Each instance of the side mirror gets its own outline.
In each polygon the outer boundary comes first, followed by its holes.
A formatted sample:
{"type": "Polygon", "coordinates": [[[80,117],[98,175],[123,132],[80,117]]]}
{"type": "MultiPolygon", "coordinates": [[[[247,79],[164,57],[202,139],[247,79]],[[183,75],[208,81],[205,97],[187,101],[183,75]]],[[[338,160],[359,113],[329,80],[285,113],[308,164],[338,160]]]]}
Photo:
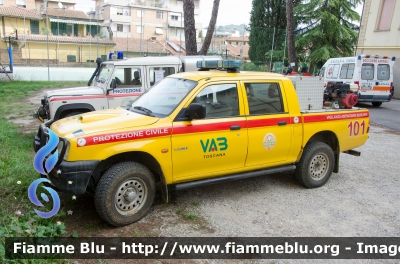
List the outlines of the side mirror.
{"type": "Polygon", "coordinates": [[[204,119],[206,116],[206,106],[203,104],[195,103],[193,103],[189,105],[187,113],[188,116],[191,120],[196,119],[204,119]]]}
{"type": "Polygon", "coordinates": [[[113,79],[111,81],[110,87],[111,89],[115,89],[116,87],[116,81],[117,80],[113,79]]]}
{"type": "Polygon", "coordinates": [[[107,95],[109,92],[110,91],[116,88],[116,80],[114,79],[112,79],[110,84],[110,88],[107,88],[107,95]]]}

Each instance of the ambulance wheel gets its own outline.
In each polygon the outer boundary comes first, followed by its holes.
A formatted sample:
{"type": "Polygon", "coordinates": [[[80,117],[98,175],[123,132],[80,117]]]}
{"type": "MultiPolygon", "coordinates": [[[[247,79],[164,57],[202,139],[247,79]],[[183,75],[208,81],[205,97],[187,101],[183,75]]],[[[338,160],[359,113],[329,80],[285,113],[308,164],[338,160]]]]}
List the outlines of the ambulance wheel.
{"type": "Polygon", "coordinates": [[[121,162],[109,168],[101,178],[96,188],[94,200],[96,209],[103,220],[114,226],[123,226],[140,220],[150,209],[154,199],[156,190],[155,181],[152,174],[148,168],[141,164],[134,162],[121,162]]]}
{"type": "Polygon", "coordinates": [[[382,102],[372,102],[372,105],[375,107],[380,107],[382,104],[382,102]]]}
{"type": "Polygon", "coordinates": [[[72,116],[77,115],[83,114],[83,112],[77,111],[73,112],[71,112],[65,115],[64,118],[72,116]]]}
{"type": "Polygon", "coordinates": [[[326,144],[322,142],[313,142],[306,145],[301,158],[296,167],[295,177],[301,184],[307,188],[315,188],[323,186],[329,179],[332,173],[334,162],[334,154],[331,148],[326,144]]]}

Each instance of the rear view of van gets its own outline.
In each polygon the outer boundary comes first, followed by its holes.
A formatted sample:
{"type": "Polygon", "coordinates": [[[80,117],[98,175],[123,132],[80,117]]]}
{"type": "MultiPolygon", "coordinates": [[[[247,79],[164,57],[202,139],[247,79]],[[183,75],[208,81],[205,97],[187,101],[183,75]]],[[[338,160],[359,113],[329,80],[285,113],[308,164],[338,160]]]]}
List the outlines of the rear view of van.
{"type": "Polygon", "coordinates": [[[324,78],[325,86],[329,83],[343,83],[350,84],[357,92],[359,102],[371,102],[373,106],[377,107],[381,106],[382,102],[389,102],[394,94],[393,79],[393,66],[395,62],[395,57],[390,58],[386,56],[359,55],[354,57],[332,58],[328,60],[320,70],[320,76],[324,78]]]}

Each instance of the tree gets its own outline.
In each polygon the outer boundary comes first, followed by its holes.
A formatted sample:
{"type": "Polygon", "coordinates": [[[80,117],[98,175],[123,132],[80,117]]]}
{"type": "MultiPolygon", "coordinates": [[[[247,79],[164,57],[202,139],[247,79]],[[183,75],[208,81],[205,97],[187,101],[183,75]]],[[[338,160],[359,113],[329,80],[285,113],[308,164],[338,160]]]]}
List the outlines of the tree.
{"type": "Polygon", "coordinates": [[[185,0],[183,1],[184,23],[185,41],[186,49],[186,55],[196,55],[197,53],[196,32],[195,26],[194,11],[194,1],[192,0],[185,0]]]}
{"type": "Polygon", "coordinates": [[[329,58],[338,57],[351,56],[357,40],[357,26],[352,22],[358,22],[360,18],[359,14],[354,10],[358,5],[362,3],[362,0],[327,0],[323,1],[317,0],[311,0],[304,4],[300,5],[294,8],[294,12],[302,24],[306,25],[304,29],[298,30],[296,45],[299,52],[309,51],[310,72],[313,72],[314,66],[321,67],[329,58]]]}
{"type": "Polygon", "coordinates": [[[212,13],[206,36],[203,43],[201,50],[197,53],[196,32],[195,26],[194,11],[194,4],[193,0],[183,0],[184,22],[185,33],[186,55],[206,55],[209,48],[214,31],[217,19],[220,0],[214,0],[212,13]]]}
{"type": "Polygon", "coordinates": [[[286,3],[286,9],[287,25],[287,29],[288,49],[289,64],[297,71],[298,67],[297,66],[296,54],[295,43],[295,34],[294,30],[295,26],[293,8],[293,1],[289,0],[287,0],[286,3]],[[292,63],[294,63],[294,66],[292,66],[292,63]]]}
{"type": "Polygon", "coordinates": [[[206,36],[203,43],[202,47],[199,53],[199,55],[206,55],[208,50],[211,43],[212,38],[214,31],[218,15],[219,5],[220,0],[214,0],[213,4],[213,8],[209,25],[207,31],[206,36]]]}
{"type": "Polygon", "coordinates": [[[272,49],[272,45],[274,40],[274,46],[279,46],[280,49],[284,41],[284,34],[286,27],[286,13],[285,0],[253,0],[250,21],[251,34],[249,40],[250,49],[249,50],[249,56],[253,63],[258,64],[265,64],[267,60],[266,53],[272,49]],[[280,34],[274,34],[274,31],[280,34]]]}

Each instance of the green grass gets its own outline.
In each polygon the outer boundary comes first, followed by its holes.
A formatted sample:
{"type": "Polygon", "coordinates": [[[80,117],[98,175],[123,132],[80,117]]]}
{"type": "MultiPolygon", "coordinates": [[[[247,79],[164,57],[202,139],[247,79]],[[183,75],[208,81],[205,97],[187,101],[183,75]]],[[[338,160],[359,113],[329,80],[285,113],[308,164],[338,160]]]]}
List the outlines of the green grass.
{"type": "MultiPolygon", "coordinates": [[[[36,209],[43,211],[47,211],[51,210],[52,202],[47,203],[42,201],[46,208],[38,208],[29,201],[28,194],[28,188],[32,181],[38,179],[39,175],[33,167],[34,152],[32,147],[33,133],[23,133],[19,131],[17,126],[8,121],[5,117],[0,117],[0,193],[2,197],[1,201],[3,206],[0,207],[0,262],[4,261],[4,237],[51,237],[65,235],[65,223],[64,225],[65,212],[61,211],[54,217],[44,219],[38,216],[33,210],[36,209]],[[20,211],[20,215],[15,213],[20,211]]],[[[83,84],[76,82],[32,82],[14,81],[12,82],[0,82],[0,112],[8,112],[25,97],[43,88],[54,88],[78,86],[83,84]]],[[[43,263],[43,260],[28,260],[22,262],[29,263],[43,263]]],[[[40,186],[37,192],[39,198],[41,192],[46,193],[40,186]]],[[[52,263],[55,261],[46,261],[46,263],[52,263]]],[[[64,261],[56,261],[59,263],[64,261]]]]}
{"type": "Polygon", "coordinates": [[[21,110],[24,105],[18,104],[22,99],[30,96],[31,94],[44,88],[59,88],[74,87],[83,86],[87,84],[83,82],[57,82],[35,81],[14,81],[10,82],[6,81],[0,81],[0,112],[5,113],[9,113],[11,108],[11,112],[15,114],[15,110],[22,114],[21,110]]]}

